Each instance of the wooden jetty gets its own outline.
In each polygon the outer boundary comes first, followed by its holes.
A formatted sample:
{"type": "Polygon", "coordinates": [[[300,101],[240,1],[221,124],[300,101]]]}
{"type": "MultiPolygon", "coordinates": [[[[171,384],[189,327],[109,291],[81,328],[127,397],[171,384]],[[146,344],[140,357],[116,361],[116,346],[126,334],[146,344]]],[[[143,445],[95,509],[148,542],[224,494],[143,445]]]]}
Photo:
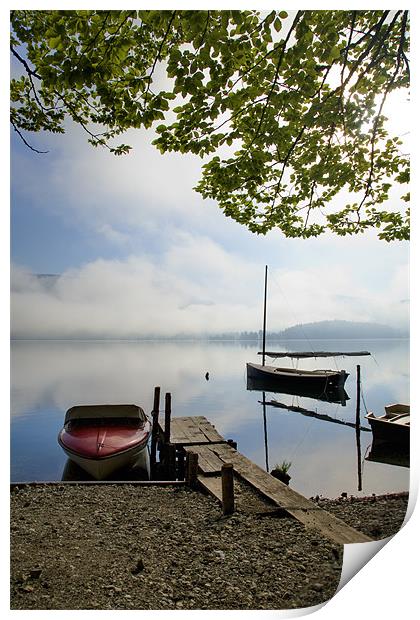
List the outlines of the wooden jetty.
{"type": "Polygon", "coordinates": [[[161,450],[164,446],[164,440],[179,455],[198,455],[197,480],[200,486],[223,502],[222,470],[225,465],[232,465],[235,475],[244,480],[263,496],[276,506],[281,508],[304,525],[315,530],[327,538],[339,544],[369,542],[371,539],[319,507],[314,503],[272,476],[235,449],[233,445],[223,438],[213,425],[204,416],[182,417],[175,417],[171,419],[166,410],[165,419],[158,418],[158,434],[161,450]]]}
{"type": "Polygon", "coordinates": [[[164,414],[159,412],[160,388],[156,386],[152,416],[152,438],[150,460],[153,480],[107,480],[103,481],[89,480],[74,480],[55,482],[12,483],[11,488],[17,487],[71,484],[77,485],[126,484],[139,486],[156,485],[198,485],[218,499],[222,504],[224,515],[234,512],[234,475],[249,484],[259,494],[272,504],[300,522],[307,527],[338,544],[370,542],[371,539],[321,508],[315,503],[295,491],[254,463],[238,451],[235,441],[225,439],[204,416],[171,417],[171,393],[166,393],[164,414]],[[159,462],[157,462],[157,448],[159,452],[159,462]]]}

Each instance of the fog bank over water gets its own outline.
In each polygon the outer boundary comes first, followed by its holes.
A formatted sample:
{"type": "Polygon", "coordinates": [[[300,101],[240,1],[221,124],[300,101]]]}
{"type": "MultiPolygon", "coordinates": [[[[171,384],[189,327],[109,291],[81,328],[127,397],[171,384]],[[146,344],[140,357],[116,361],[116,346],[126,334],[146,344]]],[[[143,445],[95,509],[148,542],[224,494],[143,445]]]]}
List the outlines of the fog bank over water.
{"type": "MultiPolygon", "coordinates": [[[[261,329],[263,288],[263,265],[247,262],[222,248],[209,239],[185,236],[172,245],[159,262],[147,257],[132,256],[122,260],[97,260],[55,276],[39,277],[18,266],[12,266],[11,314],[13,338],[125,338],[153,335],[167,336],[182,333],[193,335],[257,330],[261,329]]],[[[357,275],[343,278],[342,270],[331,266],[328,270],[309,266],[304,270],[270,269],[268,296],[268,331],[279,331],[296,324],[336,319],[340,320],[378,323],[396,328],[407,329],[409,310],[406,271],[404,267],[398,269],[381,290],[371,290],[358,281],[357,275]]]]}

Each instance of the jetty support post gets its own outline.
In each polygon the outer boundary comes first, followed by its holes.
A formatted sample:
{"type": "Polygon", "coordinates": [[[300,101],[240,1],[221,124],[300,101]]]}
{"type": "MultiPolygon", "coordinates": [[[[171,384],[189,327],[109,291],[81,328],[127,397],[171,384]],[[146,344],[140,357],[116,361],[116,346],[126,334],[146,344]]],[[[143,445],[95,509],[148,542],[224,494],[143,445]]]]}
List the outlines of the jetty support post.
{"type": "Polygon", "coordinates": [[[170,441],[171,437],[171,393],[166,393],[165,396],[164,422],[163,435],[163,439],[160,445],[160,463],[161,461],[160,475],[165,477],[168,480],[175,480],[175,445],[172,445],[170,441]]]}
{"type": "Polygon", "coordinates": [[[234,484],[233,465],[230,463],[224,463],[221,468],[222,496],[222,510],[224,515],[228,515],[233,513],[235,509],[234,504],[234,484]]]}
{"type": "Polygon", "coordinates": [[[176,480],[176,446],[170,442],[165,445],[165,462],[166,478],[169,480],[176,480]]]}
{"type": "Polygon", "coordinates": [[[160,387],[155,387],[154,392],[154,401],[152,413],[152,433],[150,455],[150,465],[152,477],[153,479],[156,468],[156,456],[158,433],[159,404],[160,402],[160,387]]]}
{"type": "Polygon", "coordinates": [[[171,420],[171,393],[165,393],[165,407],[164,430],[164,443],[167,444],[170,442],[171,420]]]}
{"type": "Polygon", "coordinates": [[[198,454],[191,452],[187,452],[186,458],[186,462],[185,481],[187,485],[193,488],[197,485],[198,469],[198,454]]]}
{"type": "Polygon", "coordinates": [[[185,478],[185,453],[183,449],[178,449],[176,453],[177,477],[178,480],[184,480],[185,478]]]}

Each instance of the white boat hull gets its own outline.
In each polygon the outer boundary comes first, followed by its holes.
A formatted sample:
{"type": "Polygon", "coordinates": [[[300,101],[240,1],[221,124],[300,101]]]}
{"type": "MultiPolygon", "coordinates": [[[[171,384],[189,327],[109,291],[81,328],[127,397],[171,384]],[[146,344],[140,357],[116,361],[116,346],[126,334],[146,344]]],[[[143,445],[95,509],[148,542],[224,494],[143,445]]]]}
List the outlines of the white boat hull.
{"type": "Polygon", "coordinates": [[[84,457],[67,449],[62,444],[62,447],[68,458],[96,480],[104,480],[120,469],[137,466],[143,469],[149,473],[150,468],[149,461],[149,455],[148,446],[135,446],[129,450],[99,459],[90,458],[84,457]]]}

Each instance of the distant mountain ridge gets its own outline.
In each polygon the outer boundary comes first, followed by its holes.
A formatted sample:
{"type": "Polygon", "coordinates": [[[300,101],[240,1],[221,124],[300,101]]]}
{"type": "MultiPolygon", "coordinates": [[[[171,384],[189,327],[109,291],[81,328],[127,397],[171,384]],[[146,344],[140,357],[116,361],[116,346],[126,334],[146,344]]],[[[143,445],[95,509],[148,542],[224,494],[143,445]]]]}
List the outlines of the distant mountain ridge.
{"type": "MultiPolygon", "coordinates": [[[[371,322],[357,322],[341,320],[326,320],[322,321],[295,325],[278,332],[268,331],[266,336],[271,340],[296,340],[309,339],[313,340],[332,339],[342,340],[351,339],[409,338],[409,330],[397,328],[371,322]]],[[[238,333],[229,332],[225,333],[207,335],[208,340],[229,340],[252,341],[256,342],[261,340],[262,336],[262,330],[257,331],[245,331],[238,333]]]]}
{"type": "Polygon", "coordinates": [[[357,322],[341,320],[327,320],[297,325],[287,328],[281,332],[282,337],[288,339],[302,338],[303,337],[333,339],[348,339],[371,338],[403,338],[408,337],[409,333],[408,329],[400,329],[380,324],[368,322],[357,322]]]}

